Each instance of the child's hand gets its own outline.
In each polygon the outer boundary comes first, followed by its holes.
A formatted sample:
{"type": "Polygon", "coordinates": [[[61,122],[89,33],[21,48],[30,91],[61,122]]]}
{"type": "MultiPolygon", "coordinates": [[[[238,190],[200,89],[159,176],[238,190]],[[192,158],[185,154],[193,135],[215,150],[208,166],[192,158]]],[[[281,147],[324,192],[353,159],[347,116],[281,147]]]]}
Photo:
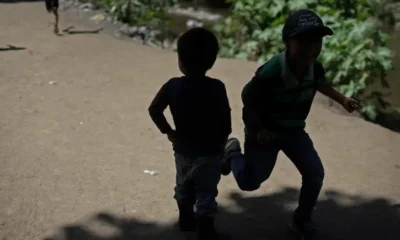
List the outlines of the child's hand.
{"type": "Polygon", "coordinates": [[[342,105],[346,110],[347,111],[350,113],[351,113],[355,111],[360,110],[360,107],[358,101],[352,98],[346,97],[345,97],[343,101],[342,105]]]}
{"type": "Polygon", "coordinates": [[[176,138],[176,131],[174,130],[172,130],[168,133],[167,134],[168,140],[173,143],[175,142],[176,138]]]}
{"type": "Polygon", "coordinates": [[[276,138],[275,134],[265,129],[261,129],[258,133],[257,135],[257,139],[260,145],[265,145],[269,143],[274,139],[276,138]]]}

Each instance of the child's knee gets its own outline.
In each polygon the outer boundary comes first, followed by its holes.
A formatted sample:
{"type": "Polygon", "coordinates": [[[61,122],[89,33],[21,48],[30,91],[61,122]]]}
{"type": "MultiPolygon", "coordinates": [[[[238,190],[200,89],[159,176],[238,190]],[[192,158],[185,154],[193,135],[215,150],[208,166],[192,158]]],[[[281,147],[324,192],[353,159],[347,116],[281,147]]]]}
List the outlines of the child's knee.
{"type": "Polygon", "coordinates": [[[322,186],[324,181],[325,173],[323,169],[319,169],[321,170],[315,171],[313,172],[304,176],[303,177],[303,182],[304,182],[311,185],[318,186],[322,186]]]}
{"type": "Polygon", "coordinates": [[[268,177],[268,176],[263,177],[259,177],[263,175],[259,175],[259,176],[253,171],[246,171],[248,172],[243,172],[239,174],[235,175],[235,177],[238,187],[243,191],[254,191],[260,188],[262,182],[269,178],[268,177]]]}

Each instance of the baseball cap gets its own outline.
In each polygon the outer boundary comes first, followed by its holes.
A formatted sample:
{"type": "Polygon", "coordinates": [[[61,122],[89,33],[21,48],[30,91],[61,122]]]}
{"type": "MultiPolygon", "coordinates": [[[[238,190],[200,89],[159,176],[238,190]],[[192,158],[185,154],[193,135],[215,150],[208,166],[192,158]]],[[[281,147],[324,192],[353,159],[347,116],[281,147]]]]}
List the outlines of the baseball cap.
{"type": "Polygon", "coordinates": [[[284,25],[282,33],[282,39],[285,40],[289,37],[292,37],[302,33],[309,32],[318,33],[322,36],[333,35],[332,29],[324,25],[322,19],[314,12],[310,10],[306,9],[300,9],[291,14],[287,19],[284,25]]]}

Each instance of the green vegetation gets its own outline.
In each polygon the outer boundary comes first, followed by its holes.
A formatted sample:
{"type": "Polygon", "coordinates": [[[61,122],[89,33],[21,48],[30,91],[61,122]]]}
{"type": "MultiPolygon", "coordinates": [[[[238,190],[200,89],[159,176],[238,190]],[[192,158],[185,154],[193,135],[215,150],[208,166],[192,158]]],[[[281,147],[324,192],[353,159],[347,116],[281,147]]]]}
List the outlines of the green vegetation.
{"type": "Polygon", "coordinates": [[[386,78],[388,71],[392,69],[392,54],[388,46],[389,37],[378,28],[378,19],[387,19],[390,14],[385,6],[388,1],[378,0],[272,0],[265,1],[252,0],[231,0],[233,4],[232,15],[213,27],[219,37],[221,44],[221,56],[242,59],[255,60],[263,63],[281,51],[285,49],[281,39],[281,31],[285,20],[291,12],[300,8],[309,8],[320,14],[326,24],[334,30],[335,35],[326,38],[321,59],[326,69],[327,77],[339,90],[347,96],[352,96],[360,100],[362,107],[362,112],[367,119],[374,120],[379,110],[389,106],[380,92],[367,92],[367,88],[379,80],[384,87],[389,87],[386,78]]]}
{"type": "MultiPolygon", "coordinates": [[[[392,67],[392,53],[388,47],[389,36],[380,29],[381,23],[392,24],[396,21],[396,16],[392,14],[392,3],[400,2],[400,0],[262,0],[226,0],[232,3],[232,14],[213,27],[219,38],[221,45],[221,56],[225,57],[265,62],[273,56],[283,50],[284,46],[281,40],[281,31],[285,20],[291,12],[300,8],[309,8],[320,14],[326,24],[334,30],[334,35],[325,39],[323,52],[320,59],[324,64],[327,77],[339,91],[348,96],[353,96],[361,101],[363,115],[369,120],[375,120],[378,114],[389,106],[381,92],[368,90],[378,82],[387,89],[389,86],[385,78],[392,67]]],[[[95,6],[105,9],[113,19],[134,26],[146,25],[152,29],[162,29],[168,24],[172,22],[167,13],[168,8],[176,4],[178,0],[80,0],[91,3],[95,6]]]]}
{"type": "Polygon", "coordinates": [[[170,23],[170,19],[167,16],[166,12],[168,8],[176,4],[177,0],[80,0],[83,1],[91,1],[95,7],[105,9],[108,14],[115,20],[125,23],[129,25],[138,25],[157,26],[160,24],[170,23]]]}

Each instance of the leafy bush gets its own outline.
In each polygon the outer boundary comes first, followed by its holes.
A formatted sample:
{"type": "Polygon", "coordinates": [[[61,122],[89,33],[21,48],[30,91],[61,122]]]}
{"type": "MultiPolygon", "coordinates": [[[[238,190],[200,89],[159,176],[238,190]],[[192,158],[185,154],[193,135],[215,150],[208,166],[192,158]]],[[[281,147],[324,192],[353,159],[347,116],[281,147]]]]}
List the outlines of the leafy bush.
{"type": "Polygon", "coordinates": [[[100,0],[102,5],[110,14],[114,19],[130,25],[144,25],[142,24],[151,25],[156,25],[162,22],[169,21],[166,17],[166,9],[176,3],[176,0],[100,0]]]}
{"type": "Polygon", "coordinates": [[[334,36],[327,37],[324,42],[324,48],[320,59],[324,64],[328,79],[345,95],[358,98],[362,106],[362,112],[366,118],[372,120],[376,118],[378,108],[384,108],[388,105],[379,92],[367,92],[368,86],[380,80],[384,87],[388,87],[386,76],[392,65],[391,58],[392,54],[388,46],[388,36],[378,29],[378,25],[371,17],[378,17],[382,14],[384,7],[383,2],[378,0],[269,0],[262,1],[255,0],[232,0],[234,4],[231,16],[214,26],[214,29],[219,36],[221,43],[221,56],[242,59],[256,60],[261,63],[265,62],[275,55],[284,50],[281,34],[284,22],[291,12],[301,8],[306,8],[314,10],[323,18],[324,22],[334,30],[334,36]]]}

